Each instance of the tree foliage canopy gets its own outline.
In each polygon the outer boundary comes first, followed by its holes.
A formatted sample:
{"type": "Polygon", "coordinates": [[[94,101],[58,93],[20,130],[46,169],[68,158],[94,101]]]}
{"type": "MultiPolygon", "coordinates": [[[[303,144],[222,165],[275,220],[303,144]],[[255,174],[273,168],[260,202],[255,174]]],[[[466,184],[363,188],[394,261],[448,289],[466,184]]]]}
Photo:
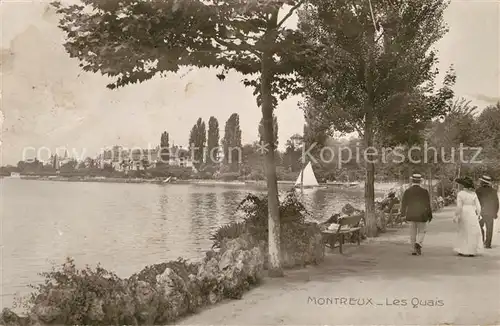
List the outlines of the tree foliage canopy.
{"type": "Polygon", "coordinates": [[[310,69],[300,72],[305,78],[307,98],[305,105],[315,117],[329,121],[336,130],[347,133],[357,131],[363,136],[368,121],[372,121],[375,132],[375,138],[387,145],[418,141],[419,135],[418,131],[423,129],[431,118],[445,113],[449,108],[448,101],[453,95],[451,88],[456,80],[452,70],[445,75],[443,87],[436,89],[435,80],[439,73],[435,66],[438,60],[435,52],[431,47],[447,32],[443,20],[443,13],[447,5],[443,0],[424,0],[420,1],[402,0],[397,1],[379,0],[372,0],[372,9],[369,1],[334,0],[310,0],[316,5],[301,12],[299,26],[311,42],[322,44],[323,57],[328,58],[327,67],[322,66],[320,71],[315,71],[311,74],[310,69]]]}
{"type": "Polygon", "coordinates": [[[488,144],[492,149],[496,149],[500,153],[500,101],[496,105],[490,106],[484,109],[479,116],[477,120],[478,125],[478,129],[480,132],[484,147],[488,144]]]}
{"type": "Polygon", "coordinates": [[[109,89],[147,80],[158,74],[164,75],[170,72],[176,72],[183,66],[191,66],[222,69],[217,78],[223,80],[228,71],[235,70],[245,75],[244,84],[253,87],[255,96],[260,93],[260,82],[256,75],[260,72],[262,53],[267,50],[274,57],[271,69],[273,73],[272,92],[283,100],[290,94],[297,94],[300,90],[293,74],[298,64],[310,50],[301,34],[285,26],[285,22],[304,1],[286,0],[281,1],[257,0],[156,0],[147,1],[126,0],[83,0],[84,5],[64,5],[59,2],[52,3],[63,17],[60,21],[60,27],[68,37],[64,47],[70,55],[80,60],[82,68],[86,71],[99,72],[112,78],[109,89]]]}
{"type": "Polygon", "coordinates": [[[285,151],[283,154],[283,161],[284,165],[289,171],[293,172],[300,171],[302,168],[301,160],[302,154],[302,146],[304,145],[302,137],[298,134],[293,134],[286,142],[285,151]]]}
{"type": "Polygon", "coordinates": [[[194,162],[198,168],[204,161],[204,150],[206,143],[206,126],[204,121],[200,117],[192,128],[189,138],[189,145],[192,151],[194,162]]]}
{"type": "Polygon", "coordinates": [[[213,164],[218,161],[218,156],[219,152],[218,151],[220,135],[219,134],[219,125],[218,121],[215,117],[211,116],[208,123],[207,144],[207,153],[208,151],[209,164],[213,164]]]}
{"type": "Polygon", "coordinates": [[[239,120],[239,116],[237,113],[233,113],[226,122],[225,127],[224,137],[222,141],[223,150],[224,156],[224,160],[226,164],[231,164],[231,169],[233,172],[237,170],[240,157],[239,156],[240,154],[238,150],[242,148],[241,137],[241,132],[239,120]]]}
{"type": "MultiPolygon", "coordinates": [[[[277,118],[274,114],[273,117],[273,130],[274,134],[275,146],[274,148],[277,148],[279,143],[278,138],[278,123],[277,118]]],[[[259,124],[258,131],[259,140],[262,144],[264,141],[264,121],[262,118],[259,124]]]]}

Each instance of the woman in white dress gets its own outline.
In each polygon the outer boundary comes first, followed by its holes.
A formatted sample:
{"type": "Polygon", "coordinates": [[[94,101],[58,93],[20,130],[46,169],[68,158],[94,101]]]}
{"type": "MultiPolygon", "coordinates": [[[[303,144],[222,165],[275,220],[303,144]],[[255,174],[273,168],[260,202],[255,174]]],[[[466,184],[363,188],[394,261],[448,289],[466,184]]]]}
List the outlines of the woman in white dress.
{"type": "Polygon", "coordinates": [[[482,253],[484,249],[480,227],[479,218],[481,211],[481,207],[474,188],[474,182],[468,177],[456,179],[456,181],[464,188],[457,193],[457,207],[455,215],[454,222],[458,224],[457,242],[454,251],[459,254],[457,255],[471,257],[482,253]]]}

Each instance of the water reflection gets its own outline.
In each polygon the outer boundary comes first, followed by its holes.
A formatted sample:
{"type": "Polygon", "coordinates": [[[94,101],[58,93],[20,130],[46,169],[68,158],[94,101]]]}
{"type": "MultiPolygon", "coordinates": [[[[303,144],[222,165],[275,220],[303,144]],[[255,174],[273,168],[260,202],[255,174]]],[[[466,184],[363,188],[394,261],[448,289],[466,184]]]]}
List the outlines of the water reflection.
{"type": "Polygon", "coordinates": [[[160,193],[159,199],[158,202],[158,206],[160,213],[160,218],[166,220],[166,216],[168,212],[168,205],[169,201],[168,198],[169,198],[167,194],[163,193],[160,193]]]}
{"type": "Polygon", "coordinates": [[[236,221],[236,212],[237,206],[242,198],[243,198],[245,194],[243,193],[238,193],[233,191],[229,191],[225,190],[227,191],[222,192],[223,204],[223,213],[230,222],[232,222],[236,221]]]}
{"type": "Polygon", "coordinates": [[[193,225],[195,228],[200,227],[204,224],[203,223],[202,219],[204,215],[207,215],[205,210],[204,209],[205,207],[203,198],[204,194],[196,192],[194,192],[189,194],[189,202],[188,209],[190,213],[190,217],[193,225]]]}
{"type": "Polygon", "coordinates": [[[169,197],[166,193],[160,192],[158,199],[158,203],[155,208],[153,205],[153,207],[151,216],[152,220],[152,226],[158,232],[153,232],[147,233],[149,237],[148,243],[156,245],[165,248],[167,247],[166,242],[169,236],[169,231],[167,223],[167,216],[169,209],[169,197]]]}
{"type": "Polygon", "coordinates": [[[202,251],[201,243],[202,237],[201,230],[204,230],[203,223],[203,216],[205,215],[203,211],[204,206],[203,203],[203,194],[198,192],[193,192],[189,194],[189,206],[188,204],[190,227],[190,233],[193,238],[193,244],[197,251],[202,251]]]}
{"type": "Polygon", "coordinates": [[[304,204],[309,214],[309,218],[318,221],[323,221],[335,213],[339,212],[344,204],[349,203],[356,207],[361,208],[363,203],[362,196],[362,192],[359,190],[347,190],[331,188],[326,189],[305,189],[303,193],[299,190],[298,195],[299,200],[304,204]]]}
{"type": "Polygon", "coordinates": [[[218,213],[217,204],[217,196],[214,192],[210,192],[205,194],[204,203],[206,215],[207,224],[212,231],[217,225],[217,217],[218,213]]]}

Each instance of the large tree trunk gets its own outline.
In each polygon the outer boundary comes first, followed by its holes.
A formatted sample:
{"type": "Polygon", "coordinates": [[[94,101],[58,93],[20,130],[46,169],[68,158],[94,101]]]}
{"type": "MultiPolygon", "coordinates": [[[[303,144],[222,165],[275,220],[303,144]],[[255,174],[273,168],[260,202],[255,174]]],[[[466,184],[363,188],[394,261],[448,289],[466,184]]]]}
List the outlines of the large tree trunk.
{"type": "MultiPolygon", "coordinates": [[[[374,124],[375,122],[374,112],[375,108],[374,85],[374,77],[373,73],[374,59],[373,53],[375,45],[375,30],[370,29],[365,36],[368,47],[367,52],[364,70],[365,77],[366,101],[364,106],[365,114],[364,138],[366,155],[372,151],[370,151],[374,144],[375,128],[374,124]]],[[[365,190],[365,211],[366,235],[369,237],[376,237],[378,232],[377,227],[377,218],[375,212],[375,205],[374,201],[375,197],[374,191],[375,173],[375,167],[374,160],[372,155],[367,155],[368,162],[365,163],[366,167],[365,190]]]]}
{"type": "Polygon", "coordinates": [[[272,84],[272,56],[270,52],[265,51],[262,57],[261,76],[261,92],[264,138],[265,144],[268,145],[265,157],[268,194],[268,213],[269,271],[269,275],[273,277],[283,277],[283,273],[281,261],[280,228],[279,202],[275,159],[273,121],[272,84]]]}
{"type": "MultiPolygon", "coordinates": [[[[375,212],[375,205],[374,201],[375,197],[374,185],[375,179],[375,165],[373,162],[373,157],[367,155],[368,160],[365,164],[366,168],[365,189],[365,211],[366,235],[369,237],[376,237],[378,232],[377,227],[377,218],[375,212]]],[[[368,123],[365,129],[364,139],[365,141],[365,150],[373,146],[373,133],[371,123],[368,123]]]]}

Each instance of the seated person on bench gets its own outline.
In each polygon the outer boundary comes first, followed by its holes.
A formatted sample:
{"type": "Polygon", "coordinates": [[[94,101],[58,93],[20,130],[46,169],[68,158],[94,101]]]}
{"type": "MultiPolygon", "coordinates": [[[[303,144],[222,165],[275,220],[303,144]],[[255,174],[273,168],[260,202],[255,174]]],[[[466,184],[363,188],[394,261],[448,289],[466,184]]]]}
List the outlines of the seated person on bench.
{"type": "Polygon", "coordinates": [[[400,203],[399,199],[396,197],[394,192],[390,192],[388,195],[388,197],[382,201],[381,205],[381,209],[386,213],[390,213],[394,205],[400,203]]]}

